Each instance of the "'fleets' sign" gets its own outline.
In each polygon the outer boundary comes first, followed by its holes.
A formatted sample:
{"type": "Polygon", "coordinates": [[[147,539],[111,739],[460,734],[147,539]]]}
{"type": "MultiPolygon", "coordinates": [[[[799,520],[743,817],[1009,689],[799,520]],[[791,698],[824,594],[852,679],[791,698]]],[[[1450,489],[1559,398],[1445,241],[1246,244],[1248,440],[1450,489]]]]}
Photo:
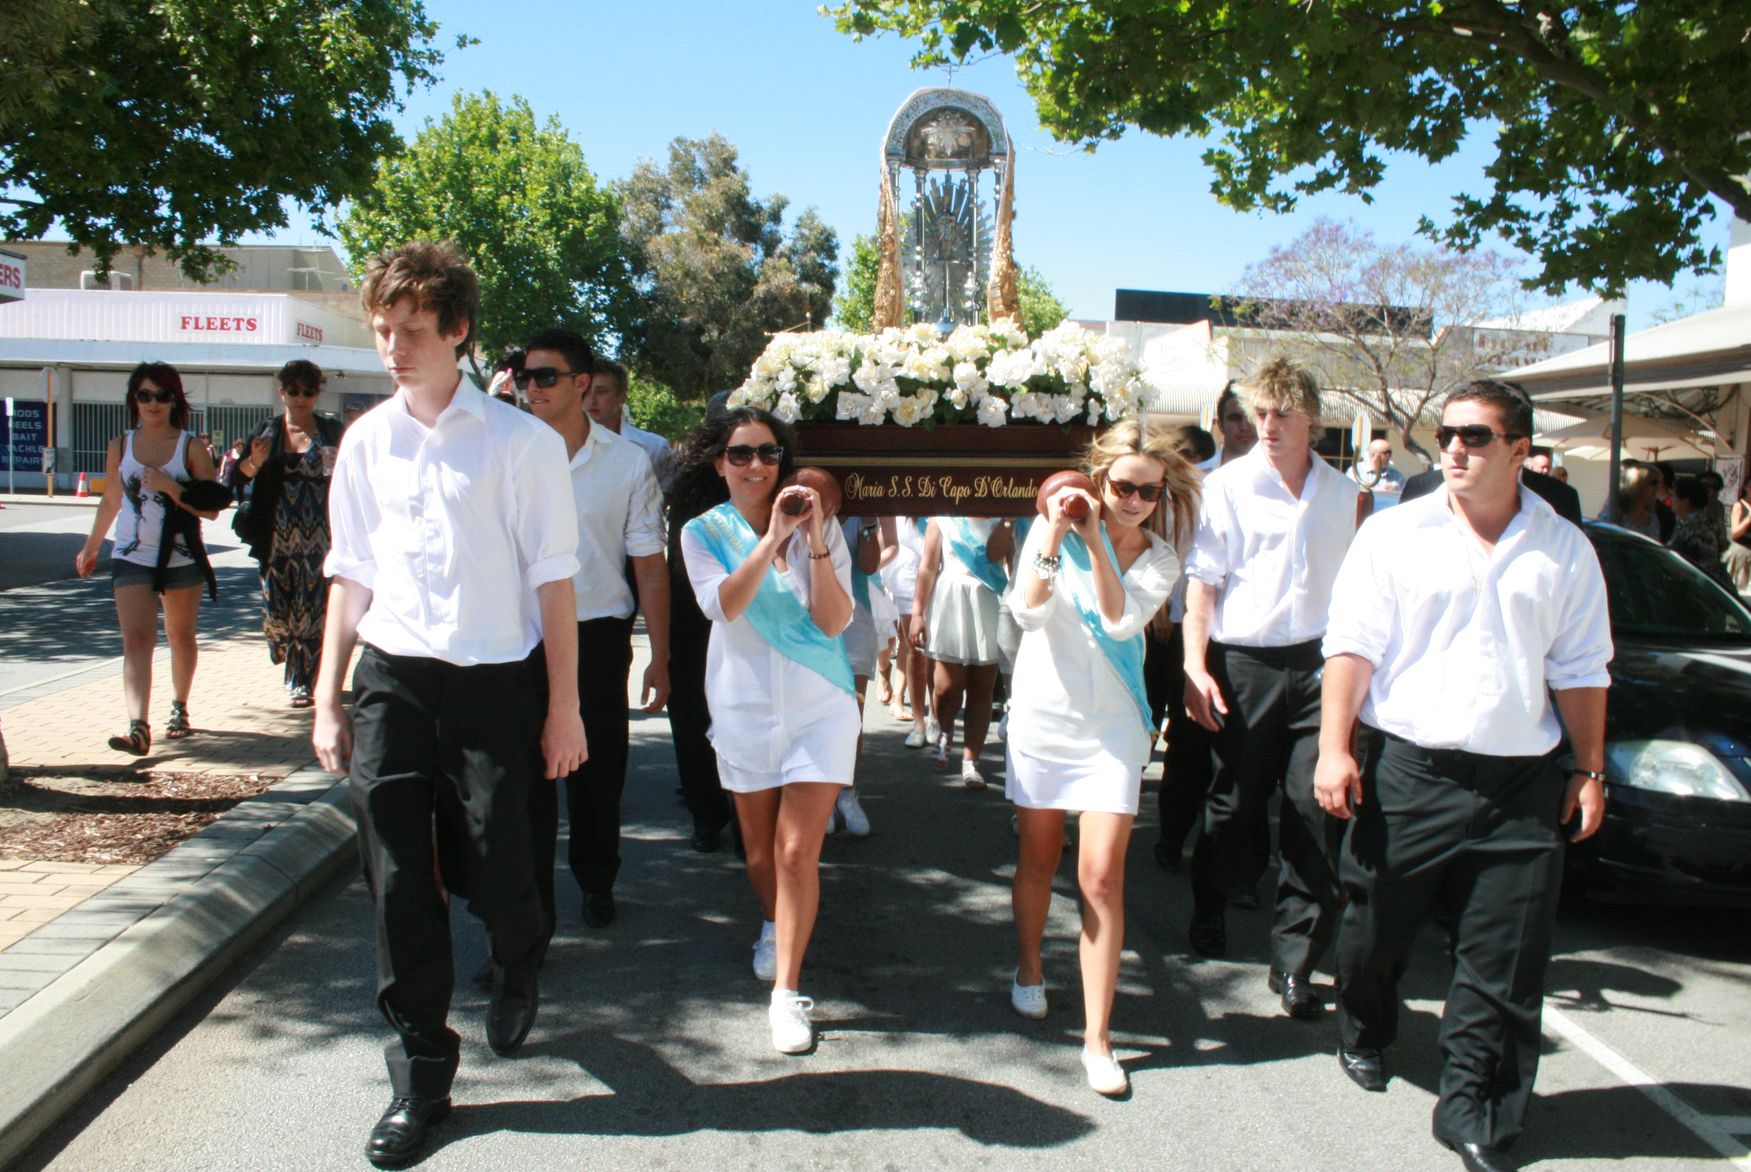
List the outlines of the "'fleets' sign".
{"type": "Polygon", "coordinates": [[[182,331],[204,334],[223,333],[255,334],[259,328],[259,319],[255,316],[195,313],[178,315],[178,328],[182,331]]]}
{"type": "Polygon", "coordinates": [[[21,255],[0,250],[0,304],[24,299],[26,288],[26,259],[21,255]]]}

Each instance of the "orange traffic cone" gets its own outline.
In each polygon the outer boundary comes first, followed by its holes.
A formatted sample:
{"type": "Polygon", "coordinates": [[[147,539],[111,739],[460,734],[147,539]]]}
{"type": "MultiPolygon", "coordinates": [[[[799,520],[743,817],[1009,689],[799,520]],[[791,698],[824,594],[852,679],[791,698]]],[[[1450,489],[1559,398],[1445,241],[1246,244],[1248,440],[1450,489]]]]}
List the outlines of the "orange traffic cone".
{"type": "Polygon", "coordinates": [[[90,493],[88,476],[85,472],[81,472],[78,477],[75,496],[80,497],[89,497],[90,493]]]}

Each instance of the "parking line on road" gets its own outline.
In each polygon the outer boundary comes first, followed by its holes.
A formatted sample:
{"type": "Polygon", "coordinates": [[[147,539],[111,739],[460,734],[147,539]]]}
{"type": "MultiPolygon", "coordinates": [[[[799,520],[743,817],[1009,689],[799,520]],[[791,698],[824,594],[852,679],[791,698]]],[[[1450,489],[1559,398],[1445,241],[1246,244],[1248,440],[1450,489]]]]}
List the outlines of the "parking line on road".
{"type": "Polygon", "coordinates": [[[1702,1114],[1686,1104],[1661,1083],[1586,1030],[1547,1000],[1543,1015],[1544,1022],[1626,1084],[1636,1088],[1694,1135],[1740,1168],[1751,1170],[1751,1147],[1737,1138],[1724,1125],[1738,1120],[1718,1120],[1702,1114]]]}

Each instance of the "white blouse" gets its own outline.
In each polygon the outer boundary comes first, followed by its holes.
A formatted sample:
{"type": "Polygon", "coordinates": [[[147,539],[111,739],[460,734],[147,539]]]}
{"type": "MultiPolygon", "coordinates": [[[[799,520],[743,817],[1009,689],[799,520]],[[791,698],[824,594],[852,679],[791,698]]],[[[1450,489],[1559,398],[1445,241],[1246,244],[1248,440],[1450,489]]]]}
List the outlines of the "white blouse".
{"type": "MultiPolygon", "coordinates": [[[[1015,664],[1006,735],[1010,744],[1027,755],[1045,761],[1080,765],[1100,753],[1141,769],[1148,761],[1151,739],[1133,696],[1095,639],[1071,599],[1062,597],[1072,579],[1079,579],[1093,597],[1093,572],[1080,570],[1065,555],[1052,590],[1037,608],[1023,605],[1020,585],[1034,574],[1033,560],[1045,541],[1049,526],[1038,522],[1027,535],[1007,604],[1023,633],[1015,664]]],[[[1126,603],[1117,623],[1102,621],[1106,634],[1117,641],[1140,635],[1168,595],[1180,573],[1179,561],[1171,545],[1149,532],[1150,544],[1121,577],[1126,603]]]]}
{"type": "MultiPolygon", "coordinates": [[[[762,638],[745,614],[726,622],[719,594],[722,583],[731,573],[692,530],[684,528],[680,538],[682,557],[701,611],[712,621],[706,669],[705,690],[712,717],[708,735],[716,752],[737,768],[768,773],[779,769],[795,734],[823,717],[843,718],[847,711],[857,721],[855,698],[819,674],[782,654],[762,638]]],[[[811,569],[829,559],[811,560],[804,528],[799,526],[784,550],[786,584],[801,602],[810,598],[811,569]]],[[[838,525],[823,526],[832,569],[849,598],[850,594],[850,554],[838,525]]]]}

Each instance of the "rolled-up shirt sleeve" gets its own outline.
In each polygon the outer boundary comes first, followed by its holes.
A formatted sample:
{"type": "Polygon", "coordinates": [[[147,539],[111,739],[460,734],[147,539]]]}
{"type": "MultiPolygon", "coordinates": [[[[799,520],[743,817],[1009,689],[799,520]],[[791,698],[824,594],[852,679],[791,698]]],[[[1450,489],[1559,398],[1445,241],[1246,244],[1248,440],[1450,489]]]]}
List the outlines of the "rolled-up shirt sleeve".
{"type": "Polygon", "coordinates": [[[1609,622],[1608,599],[1602,572],[1592,547],[1582,539],[1571,561],[1568,587],[1564,593],[1558,629],[1545,659],[1545,682],[1553,690],[1600,687],[1610,686],[1608,666],[1614,654],[1609,622]]]}
{"type": "Polygon", "coordinates": [[[1140,565],[1134,565],[1122,581],[1126,602],[1118,622],[1109,622],[1102,616],[1103,629],[1110,638],[1121,642],[1136,637],[1141,633],[1166,600],[1179,574],[1178,559],[1171,546],[1152,544],[1151,549],[1142,556],[1140,565]]]}
{"type": "Polygon", "coordinates": [[[689,521],[682,531],[680,541],[685,568],[700,610],[710,620],[716,622],[726,621],[720,597],[720,585],[730,573],[697,534],[699,521],[689,521]]]}
{"type": "Polygon", "coordinates": [[[644,557],[662,553],[666,547],[662,513],[662,499],[657,480],[651,469],[649,461],[628,461],[634,468],[634,483],[630,495],[623,537],[628,557],[644,557]]]}
{"type": "Polygon", "coordinates": [[[1049,589],[1039,606],[1029,607],[1024,603],[1021,593],[1023,584],[1034,577],[1034,560],[1042,547],[1049,525],[1030,526],[1016,564],[1016,572],[1006,593],[1007,606],[1019,627],[1025,631],[1042,629],[1048,622],[1056,606],[1057,588],[1049,589]]]}
{"type": "Polygon", "coordinates": [[[1378,668],[1384,657],[1390,635],[1391,611],[1391,594],[1376,565],[1371,530],[1364,526],[1347,552],[1334,582],[1327,629],[1322,641],[1322,653],[1327,658],[1345,654],[1357,655],[1378,668]]]}
{"type": "Polygon", "coordinates": [[[557,432],[545,428],[530,432],[527,449],[511,465],[513,497],[516,503],[516,537],[526,565],[525,582],[530,591],[552,581],[569,580],[579,573],[577,518],[564,442],[557,432]]]}
{"type": "Polygon", "coordinates": [[[354,437],[343,437],[329,487],[328,503],[331,545],[324,563],[324,575],[333,578],[344,578],[373,590],[377,572],[370,541],[377,506],[373,496],[360,481],[360,450],[354,437]]]}

